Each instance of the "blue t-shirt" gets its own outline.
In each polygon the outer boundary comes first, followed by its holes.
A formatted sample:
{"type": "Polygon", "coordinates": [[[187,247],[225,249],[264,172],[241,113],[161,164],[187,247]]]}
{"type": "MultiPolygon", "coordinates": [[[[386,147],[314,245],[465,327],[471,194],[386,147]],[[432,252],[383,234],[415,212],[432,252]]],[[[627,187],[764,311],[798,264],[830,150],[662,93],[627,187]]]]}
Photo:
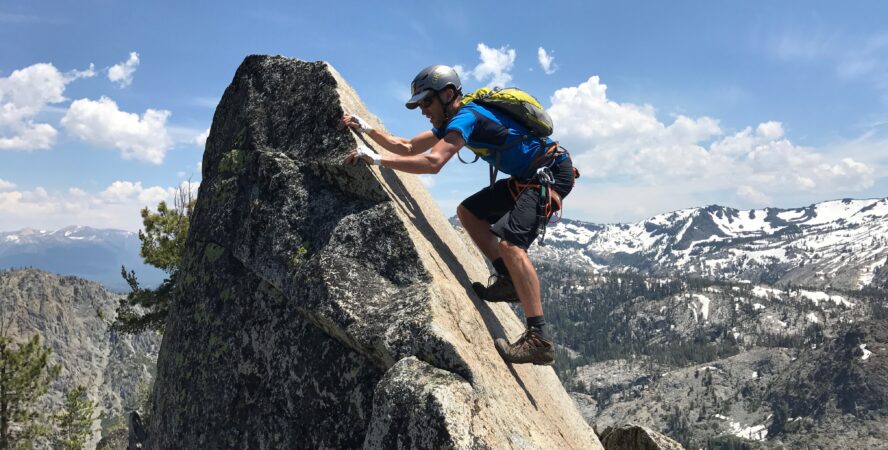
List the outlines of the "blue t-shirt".
{"type": "Polygon", "coordinates": [[[510,175],[520,177],[529,177],[532,163],[548,148],[552,141],[546,137],[542,140],[547,144],[541,147],[539,138],[524,138],[529,135],[528,129],[507,114],[493,108],[486,108],[475,103],[468,103],[460,108],[443,129],[433,128],[432,131],[439,140],[451,131],[458,131],[468,147],[489,164],[496,165],[496,152],[500,152],[499,170],[510,175]]]}

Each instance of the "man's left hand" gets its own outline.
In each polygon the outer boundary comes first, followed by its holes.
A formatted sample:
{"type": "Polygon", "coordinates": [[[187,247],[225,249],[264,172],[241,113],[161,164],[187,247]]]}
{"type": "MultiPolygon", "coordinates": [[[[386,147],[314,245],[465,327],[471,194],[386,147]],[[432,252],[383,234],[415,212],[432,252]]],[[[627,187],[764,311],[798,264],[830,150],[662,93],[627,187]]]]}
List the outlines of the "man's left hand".
{"type": "Polygon", "coordinates": [[[381,165],[381,156],[371,149],[363,145],[359,145],[356,150],[352,152],[344,159],[344,164],[355,165],[359,159],[370,165],[381,165]]]}

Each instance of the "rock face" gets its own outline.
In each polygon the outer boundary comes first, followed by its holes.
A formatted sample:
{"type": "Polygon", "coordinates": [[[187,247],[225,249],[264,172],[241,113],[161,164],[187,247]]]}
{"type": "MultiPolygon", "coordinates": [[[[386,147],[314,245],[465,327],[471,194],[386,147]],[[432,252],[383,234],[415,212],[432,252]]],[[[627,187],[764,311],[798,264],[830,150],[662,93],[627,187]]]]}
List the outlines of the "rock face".
{"type": "MultiPolygon", "coordinates": [[[[99,409],[108,421],[122,417],[126,411],[138,406],[136,400],[139,383],[151,383],[160,339],[156,333],[150,332],[135,336],[112,333],[99,313],[107,320],[113,319],[120,296],[109,292],[99,284],[71,276],[60,276],[37,270],[0,271],[0,319],[12,321],[11,334],[25,340],[38,333],[44,346],[52,347],[51,363],[63,366],[59,377],[50,387],[47,397],[46,411],[54,411],[62,409],[65,393],[78,384],[86,388],[90,399],[98,403],[99,409]]],[[[94,435],[87,444],[93,447],[100,436],[94,435]]]]}
{"type": "Polygon", "coordinates": [[[457,235],[415,176],[364,166],[342,166],[342,160],[363,138],[337,126],[345,109],[380,126],[332,66],[277,57],[251,56],[243,62],[217,108],[203,161],[203,176],[183,264],[186,276],[170,314],[160,354],[148,448],[600,448],[600,444],[549,367],[505,365],[492,346],[494,337],[516,338],[523,328],[507,305],[488,305],[474,296],[469,283],[488,276],[482,257],[457,235]]]}
{"type": "Polygon", "coordinates": [[[790,447],[810,446],[814,448],[883,448],[888,436],[888,326],[884,316],[851,324],[846,331],[820,348],[804,354],[770,386],[766,397],[775,414],[768,433],[777,436],[790,447]]]}
{"type": "Polygon", "coordinates": [[[678,443],[661,434],[646,427],[638,425],[628,425],[616,428],[608,428],[602,435],[602,442],[606,450],[683,450],[684,448],[678,443]]]}

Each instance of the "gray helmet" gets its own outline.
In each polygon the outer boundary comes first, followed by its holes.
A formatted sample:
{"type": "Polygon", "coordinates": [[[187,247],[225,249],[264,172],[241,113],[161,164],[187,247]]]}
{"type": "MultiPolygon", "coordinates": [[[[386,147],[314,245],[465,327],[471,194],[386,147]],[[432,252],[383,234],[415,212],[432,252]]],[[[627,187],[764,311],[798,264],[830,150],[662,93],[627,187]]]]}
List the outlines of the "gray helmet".
{"type": "Polygon", "coordinates": [[[414,79],[411,85],[411,92],[412,96],[406,104],[407,109],[414,109],[418,107],[421,101],[431,94],[444,89],[448,86],[453,86],[457,92],[461,92],[461,83],[457,72],[449,66],[443,65],[432,65],[422,70],[414,79]]]}

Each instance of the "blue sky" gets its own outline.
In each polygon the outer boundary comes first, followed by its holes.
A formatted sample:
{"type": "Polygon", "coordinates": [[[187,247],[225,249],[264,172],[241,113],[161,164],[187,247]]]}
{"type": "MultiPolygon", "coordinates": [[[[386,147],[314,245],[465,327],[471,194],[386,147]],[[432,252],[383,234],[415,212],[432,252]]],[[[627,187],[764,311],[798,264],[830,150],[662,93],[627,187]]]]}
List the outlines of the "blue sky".
{"type": "MultiPolygon", "coordinates": [[[[566,217],[599,222],[629,222],[677,209],[715,203],[744,209],[768,206],[795,207],[829,199],[888,196],[888,25],[888,4],[881,2],[644,2],[512,2],[510,8],[494,2],[405,3],[331,2],[122,2],[88,1],[0,2],[0,231],[84,225],[134,230],[140,228],[139,209],[165,199],[186,178],[199,183],[200,136],[209,127],[216,103],[246,54],[278,54],[308,60],[328,60],[350,83],[391,132],[409,137],[430,126],[419,112],[403,108],[412,77],[423,67],[437,63],[459,66],[467,90],[495,83],[521,87],[539,98],[555,119],[556,138],[570,150],[584,175],[566,202],[566,217]],[[551,61],[547,71],[540,60],[542,51],[551,61]]],[[[485,184],[486,168],[452,161],[438,176],[423,177],[444,212],[450,216],[460,200],[485,184]]]]}

